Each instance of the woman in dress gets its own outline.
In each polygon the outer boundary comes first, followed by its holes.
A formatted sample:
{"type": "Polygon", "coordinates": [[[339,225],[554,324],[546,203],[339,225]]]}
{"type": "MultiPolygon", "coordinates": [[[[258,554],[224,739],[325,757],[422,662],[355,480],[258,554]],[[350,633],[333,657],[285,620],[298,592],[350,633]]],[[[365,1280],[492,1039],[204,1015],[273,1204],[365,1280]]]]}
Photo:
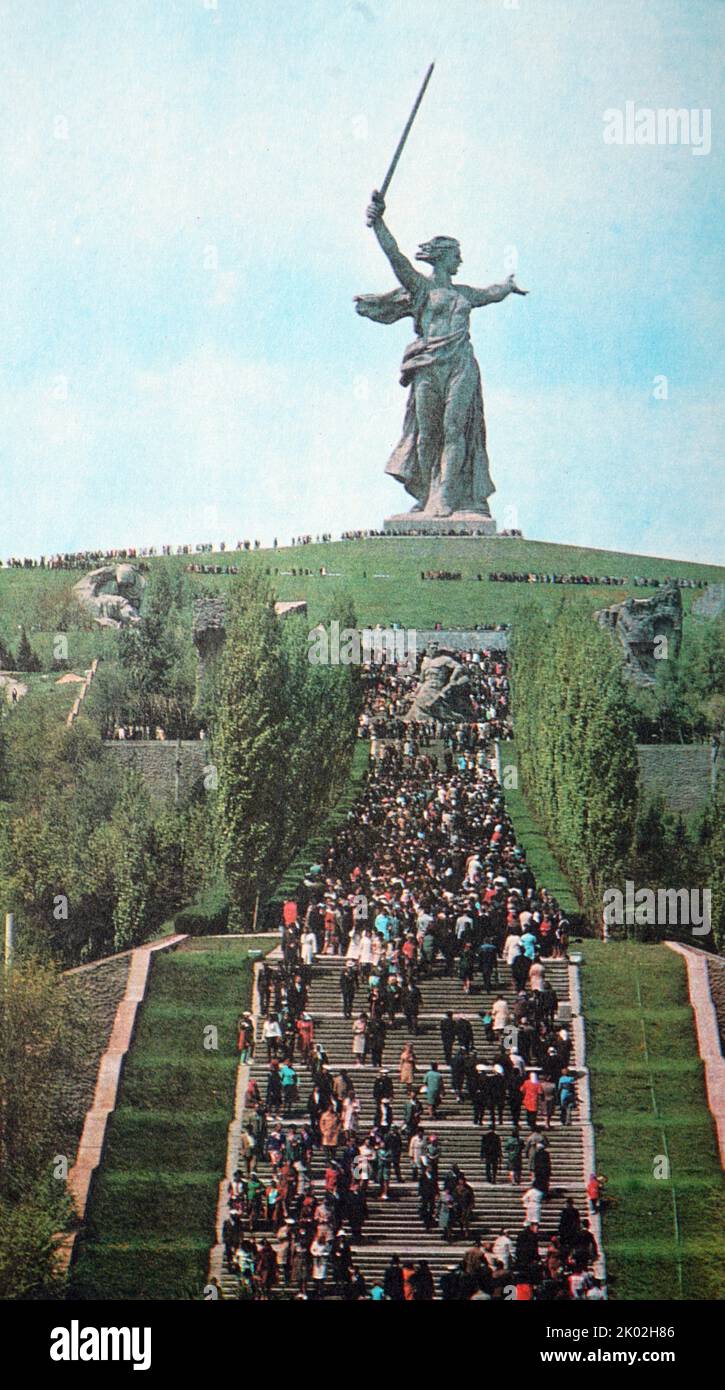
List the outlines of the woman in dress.
{"type": "Polygon", "coordinates": [[[412,1095],[414,1086],[417,1063],[416,1056],[412,1044],[408,1043],[403,1047],[400,1055],[399,1064],[399,1073],[401,1084],[405,1086],[408,1095],[412,1095]]]}
{"type": "Polygon", "coordinates": [[[367,1046],[367,1017],[365,1013],[361,1013],[353,1023],[352,1028],[352,1053],[356,1066],[361,1067],[364,1063],[366,1058],[367,1046]]]}
{"type": "Polygon", "coordinates": [[[360,1109],[360,1104],[351,1085],[347,1095],[344,1098],[342,1102],[342,1120],[345,1137],[347,1141],[354,1139],[356,1133],[360,1109]]]}
{"type": "Polygon", "coordinates": [[[366,929],[363,933],[360,945],[359,960],[360,969],[364,979],[369,975],[371,966],[373,962],[373,941],[371,929],[366,929]]]}
{"type": "Polygon", "coordinates": [[[349,939],[345,957],[348,964],[357,969],[360,959],[362,940],[362,934],[356,926],[352,932],[349,939]]]}

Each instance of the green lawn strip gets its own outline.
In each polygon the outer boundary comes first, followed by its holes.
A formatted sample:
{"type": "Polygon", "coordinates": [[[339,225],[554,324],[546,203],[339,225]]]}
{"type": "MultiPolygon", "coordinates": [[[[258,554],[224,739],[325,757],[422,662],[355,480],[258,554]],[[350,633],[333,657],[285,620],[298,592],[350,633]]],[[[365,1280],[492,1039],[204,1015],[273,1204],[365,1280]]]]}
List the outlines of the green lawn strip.
{"type": "Polygon", "coordinates": [[[683,1076],[689,1074],[696,1077],[701,1076],[701,1067],[699,1059],[691,1059],[679,1057],[663,1058],[659,1057],[650,1062],[649,1069],[641,1059],[636,1058],[598,1062],[598,1068],[600,1075],[605,1076],[609,1074],[620,1076],[647,1074],[650,1070],[661,1073],[676,1074],[683,1076]]]}
{"type": "Polygon", "coordinates": [[[500,745],[500,751],[506,809],[514,826],[517,840],[525,849],[527,861],[539,885],[552,892],[565,912],[577,918],[580,913],[579,904],[573,891],[557,860],[542,828],[533,815],[528,806],[520,787],[509,788],[506,768],[517,768],[515,742],[508,741],[500,745]]]}
{"type": "Polygon", "coordinates": [[[586,941],[583,945],[582,986],[598,1169],[608,1175],[609,1208],[604,1217],[604,1240],[612,1297],[619,1299],[723,1298],[724,1280],[715,1252],[723,1237],[722,1178],[713,1122],[709,1112],[682,960],[661,945],[586,941]]]}
{"type": "Polygon", "coordinates": [[[84,1245],[73,1271],[72,1299],[135,1300],[199,1299],[206,1282],[210,1244],[204,1239],[193,1241],[177,1238],[170,1241],[135,1241],[98,1243],[88,1240],[84,1245]]]}
{"type": "Polygon", "coordinates": [[[226,1148],[226,1128],[230,1115],[223,1109],[207,1111],[200,1115],[175,1111],[140,1111],[124,1105],[115,1112],[110,1122],[106,1150],[106,1164],[115,1177],[126,1171],[137,1172],[140,1157],[149,1171],[172,1173],[195,1172],[198,1168],[200,1154],[204,1155],[205,1163],[219,1172],[223,1166],[226,1148]]]}
{"type": "Polygon", "coordinates": [[[609,1023],[600,1018],[590,1021],[587,1017],[587,1027],[591,1029],[591,1036],[605,1055],[626,1057],[640,1060],[646,1067],[648,1055],[658,1060],[681,1057],[687,1051],[692,1032],[691,1018],[682,1017],[665,1017],[659,1020],[651,1018],[645,1019],[647,1051],[639,1021],[636,1015],[629,1019],[616,1017],[609,1023]]]}
{"type": "Polygon", "coordinates": [[[202,1290],[213,1232],[219,1181],[223,1169],[237,1067],[236,1018],[250,998],[253,963],[248,952],[271,944],[252,937],[228,943],[226,951],[179,951],[154,957],[149,985],[123,1075],[119,1105],[110,1122],[104,1158],[94,1186],[73,1276],[73,1297],[186,1298],[197,1296],[202,1290]]]}
{"type": "Polygon", "coordinates": [[[180,1232],[201,1233],[207,1228],[212,1237],[220,1168],[203,1172],[162,1174],[142,1172],[102,1173],[95,1186],[89,1230],[89,1235],[105,1242],[126,1239],[134,1234],[142,1238],[165,1236],[172,1239],[180,1232]]]}
{"type": "Polygon", "coordinates": [[[209,1057],[202,1060],[192,1059],[184,1063],[176,1060],[162,1061],[147,1061],[131,1060],[123,1084],[124,1102],[142,1111],[155,1112],[172,1106],[185,1113],[202,1113],[206,1110],[221,1110],[228,1106],[235,1067],[229,1066],[228,1059],[209,1057]]]}
{"type": "Polygon", "coordinates": [[[239,1011],[237,1007],[215,1004],[207,1009],[209,1017],[202,1020],[203,1009],[195,1005],[186,1005],[176,1008],[170,1005],[156,1006],[144,1011],[137,1035],[145,1064],[160,1055],[169,1060],[175,1057],[185,1059],[193,1055],[200,1042],[204,1042],[204,1030],[211,1025],[217,1029],[219,1034],[220,1052],[222,1035],[226,1040],[235,1036],[235,1027],[239,1011]]]}

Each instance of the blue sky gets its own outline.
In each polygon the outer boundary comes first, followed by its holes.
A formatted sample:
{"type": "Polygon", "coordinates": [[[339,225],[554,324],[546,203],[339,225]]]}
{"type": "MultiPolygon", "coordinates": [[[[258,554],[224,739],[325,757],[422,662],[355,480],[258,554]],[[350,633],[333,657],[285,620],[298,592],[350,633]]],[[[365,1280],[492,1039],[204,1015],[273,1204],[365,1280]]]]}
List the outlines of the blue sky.
{"type": "Polygon", "coordinates": [[[380,183],[427,63],[437,69],[389,194],[387,221],[407,252],[439,232],[462,241],[464,281],[481,285],[503,278],[512,247],[529,296],[477,311],[471,323],[482,372],[498,525],[517,522],[529,537],[713,561],[723,559],[722,249],[724,4],[719,0],[339,0],[17,0],[0,4],[0,158],[6,181],[0,226],[5,271],[0,307],[0,556],[92,547],[274,536],[378,525],[408,501],[382,469],[400,433],[405,399],[397,373],[411,325],[378,326],[353,314],[353,294],[392,288],[391,274],[363,218],[370,189],[380,183]],[[642,106],[710,109],[713,149],[702,157],[685,145],[607,145],[602,114],[629,101],[642,106]],[[652,395],[658,376],[667,377],[667,400],[652,395]]]}

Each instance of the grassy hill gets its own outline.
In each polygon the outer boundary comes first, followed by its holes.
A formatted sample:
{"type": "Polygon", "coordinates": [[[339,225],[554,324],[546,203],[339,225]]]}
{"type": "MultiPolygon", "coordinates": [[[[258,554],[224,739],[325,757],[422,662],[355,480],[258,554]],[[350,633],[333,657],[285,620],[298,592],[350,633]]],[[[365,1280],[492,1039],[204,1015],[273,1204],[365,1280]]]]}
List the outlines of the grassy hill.
{"type": "MultiPolygon", "coordinates": [[[[520,602],[556,606],[560,601],[583,600],[593,608],[609,605],[634,592],[643,597],[649,590],[632,588],[633,576],[660,579],[671,575],[723,583],[725,568],[691,562],[509,538],[402,538],[388,537],[290,547],[248,553],[232,551],[196,556],[154,557],[147,562],[152,570],[158,565],[182,572],[192,562],[219,565],[254,565],[270,571],[270,580],[280,599],[307,598],[311,619],[316,619],[338,585],[350,591],[362,625],[398,623],[423,629],[438,622],[458,627],[511,622],[520,602]],[[622,588],[542,585],[488,582],[488,573],[494,571],[622,576],[622,588]],[[420,572],[441,569],[462,573],[462,581],[423,581],[420,572]],[[323,566],[328,572],[325,578],[318,573],[323,566]]],[[[15,645],[19,624],[25,624],[38,655],[49,662],[58,615],[65,610],[73,583],[80,575],[61,571],[0,569],[0,636],[15,645]]],[[[72,627],[69,654],[70,666],[88,665],[94,656],[112,657],[115,641],[113,631],[72,627]]],[[[190,595],[223,591],[234,580],[229,576],[189,575],[190,595]]],[[[686,613],[698,591],[682,592],[686,613]]]]}
{"type": "MultiPolygon", "coordinates": [[[[624,581],[639,576],[660,579],[677,576],[717,582],[725,579],[725,568],[506,538],[402,538],[390,537],[338,542],[242,554],[235,552],[200,558],[203,564],[254,564],[270,570],[270,579],[280,599],[307,598],[311,618],[315,619],[337,586],[350,590],[361,625],[398,623],[423,629],[439,622],[457,627],[511,622],[520,601],[549,605],[583,596],[593,609],[616,602],[631,592],[646,594],[647,589],[634,589],[624,581]],[[623,576],[622,587],[553,586],[489,582],[488,573],[499,571],[623,576]],[[463,574],[460,581],[422,581],[421,571],[446,570],[463,574]],[[299,574],[300,568],[315,571],[310,575],[299,574]],[[323,566],[328,572],[325,578],[318,573],[323,566]]],[[[222,590],[232,581],[228,576],[190,576],[194,591],[222,590]]],[[[150,562],[185,568],[188,556],[150,562]]],[[[697,591],[683,591],[686,612],[697,591]]]]}

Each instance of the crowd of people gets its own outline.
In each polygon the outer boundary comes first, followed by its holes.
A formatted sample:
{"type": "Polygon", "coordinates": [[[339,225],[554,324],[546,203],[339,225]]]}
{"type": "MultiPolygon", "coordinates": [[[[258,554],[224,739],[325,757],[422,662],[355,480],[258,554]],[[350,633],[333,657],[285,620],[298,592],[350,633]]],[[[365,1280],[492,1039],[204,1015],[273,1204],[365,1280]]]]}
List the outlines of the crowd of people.
{"type": "MultiPolygon", "coordinates": [[[[682,589],[689,588],[693,589],[705,587],[707,581],[703,579],[685,578],[658,578],[635,576],[631,580],[624,576],[606,576],[586,574],[572,574],[525,572],[489,572],[486,577],[489,582],[578,585],[620,588],[631,583],[635,587],[657,588],[672,585],[682,589]]],[[[484,576],[478,573],[477,580],[483,580],[484,576]]]]}
{"type": "MultiPolygon", "coordinates": [[[[383,530],[371,529],[357,529],[341,532],[341,540],[358,540],[372,538],[378,538],[393,535],[407,535],[407,532],[387,529],[383,530]]],[[[508,538],[523,538],[522,530],[515,528],[506,528],[495,534],[499,537],[508,538]]],[[[447,534],[453,535],[457,534],[453,527],[447,534]]],[[[476,535],[488,534],[482,531],[476,531],[476,535]]]]}
{"type": "MultiPolygon", "coordinates": [[[[85,570],[107,565],[132,562],[142,569],[144,560],[160,556],[165,557],[176,556],[180,557],[226,551],[230,548],[222,541],[217,548],[212,542],[190,544],[113,548],[104,550],[92,549],[35,557],[10,557],[4,562],[0,558],[0,567],[15,569],[85,570]]],[[[238,551],[258,550],[262,548],[260,540],[236,542],[234,549],[238,551]]],[[[210,573],[225,572],[214,567],[207,569],[202,566],[189,565],[190,572],[210,573]]]]}
{"type": "Polygon", "coordinates": [[[400,740],[404,757],[414,758],[419,750],[429,748],[434,742],[443,741],[446,751],[446,765],[451,765],[455,756],[475,754],[481,767],[488,759],[491,740],[510,738],[509,684],[505,652],[494,650],[475,651],[467,649],[455,652],[456,659],[464,666],[468,678],[469,720],[455,724],[439,720],[415,720],[407,722],[405,718],[420,680],[419,671],[408,665],[389,661],[367,663],[362,670],[364,701],[359,723],[359,737],[400,740]]]}
{"type": "MultiPolygon", "coordinates": [[[[231,1182],[224,1240],[226,1265],[238,1273],[243,1297],[268,1298],[277,1286],[295,1297],[411,1300],[484,1298],[559,1299],[604,1297],[594,1269],[599,1253],[588,1221],[569,1197],[553,1232],[541,1233],[542,1212],[556,1181],[549,1134],[569,1124],[578,1104],[572,1037],[558,1017],[558,998],[547,974],[547,961],[567,958],[568,924],[553,896],[537,886],[505,809],[500,786],[476,745],[447,757],[388,739],[352,812],[283,910],[280,965],[263,964],[258,977],[258,1022],[246,1013],[238,1024],[242,1057],[263,1054],[267,1077],[257,1068],[248,1085],[238,1171],[231,1182]],[[393,1184],[415,1184],[419,1230],[462,1251],[437,1280],[427,1261],[392,1258],[378,1280],[367,1278],[355,1253],[364,1247],[371,1205],[394,1200],[393,1184]],[[350,1028],[350,1065],[331,1065],[308,1004],[316,959],[340,958],[340,1009],[350,1028]],[[472,1180],[515,1187],[522,1206],[518,1231],[480,1229],[472,1180]],[[433,1041],[427,1031],[419,1047],[419,1019],[426,982],[438,976],[458,979],[466,1011],[445,1013],[433,1041]],[[450,1155],[437,1129],[442,1115],[466,1113],[480,1134],[479,1168],[470,1173],[450,1155]],[[356,1077],[363,1066],[374,1068],[371,1114],[357,1093],[356,1077]]],[[[393,673],[371,671],[366,710],[375,717],[376,705],[393,673]]],[[[592,1173],[588,1191],[590,1213],[600,1208],[603,1180],[592,1173]]],[[[498,653],[484,679],[506,680],[498,653]]]]}
{"type": "Polygon", "coordinates": [[[158,725],[135,723],[109,723],[103,730],[103,738],[107,741],[157,741],[161,742],[181,740],[186,741],[205,740],[208,736],[206,727],[197,720],[190,716],[178,720],[173,726],[163,727],[158,725]]]}

